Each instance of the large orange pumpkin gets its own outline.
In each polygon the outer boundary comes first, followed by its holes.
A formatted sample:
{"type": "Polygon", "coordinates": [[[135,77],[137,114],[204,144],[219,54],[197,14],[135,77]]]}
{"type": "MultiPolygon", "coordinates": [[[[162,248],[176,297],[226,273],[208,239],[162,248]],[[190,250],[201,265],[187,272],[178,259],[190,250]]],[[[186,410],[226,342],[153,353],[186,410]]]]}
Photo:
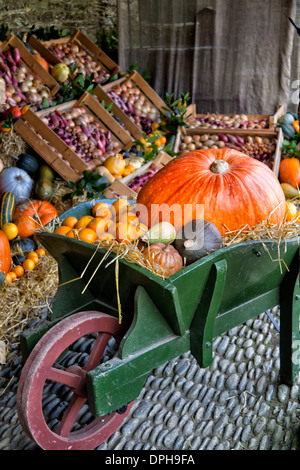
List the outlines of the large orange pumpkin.
{"type": "Polygon", "coordinates": [[[215,224],[223,236],[228,231],[239,230],[246,226],[252,227],[268,218],[271,224],[276,224],[283,221],[285,213],[285,196],[278,180],[273,172],[264,164],[238,151],[227,149],[210,149],[191,152],[175,158],[159,171],[146,183],[138,194],[137,201],[137,208],[141,222],[148,223],[149,227],[163,220],[170,221],[177,230],[192,219],[204,219],[215,224]]]}
{"type": "Polygon", "coordinates": [[[37,200],[33,200],[17,205],[14,212],[13,219],[18,228],[18,233],[21,238],[26,238],[31,236],[40,229],[51,221],[59,215],[56,209],[51,203],[47,201],[37,200]]]}
{"type": "Polygon", "coordinates": [[[293,157],[291,158],[286,158],[280,161],[279,178],[281,182],[282,183],[287,183],[294,187],[294,188],[299,189],[300,187],[300,163],[298,158],[293,157]]]}
{"type": "Polygon", "coordinates": [[[11,262],[11,255],[10,244],[8,239],[4,232],[0,229],[0,272],[5,273],[6,273],[10,270],[11,262]]]}

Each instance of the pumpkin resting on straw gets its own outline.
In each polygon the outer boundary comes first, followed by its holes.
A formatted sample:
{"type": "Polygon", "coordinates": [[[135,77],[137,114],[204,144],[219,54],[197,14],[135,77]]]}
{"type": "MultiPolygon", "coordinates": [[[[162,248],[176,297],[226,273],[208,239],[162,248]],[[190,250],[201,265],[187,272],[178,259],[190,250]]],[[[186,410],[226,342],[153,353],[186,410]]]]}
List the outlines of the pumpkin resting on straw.
{"type": "Polygon", "coordinates": [[[209,149],[191,152],[175,158],[151,178],[143,187],[137,196],[137,205],[141,204],[140,221],[151,226],[163,220],[170,221],[178,231],[185,224],[193,219],[202,218],[216,225],[222,235],[229,231],[239,230],[246,226],[253,227],[268,218],[271,225],[282,223],[285,213],[285,196],[278,180],[274,173],[264,164],[238,151],[227,149],[209,149]],[[159,208],[163,203],[165,208],[159,208]],[[146,205],[147,211],[143,210],[146,205]]]}
{"type": "Polygon", "coordinates": [[[21,238],[26,238],[31,236],[40,229],[51,221],[59,215],[56,209],[52,204],[47,201],[37,200],[26,202],[20,204],[16,206],[13,217],[13,222],[17,225],[18,229],[18,233],[21,238]]]}

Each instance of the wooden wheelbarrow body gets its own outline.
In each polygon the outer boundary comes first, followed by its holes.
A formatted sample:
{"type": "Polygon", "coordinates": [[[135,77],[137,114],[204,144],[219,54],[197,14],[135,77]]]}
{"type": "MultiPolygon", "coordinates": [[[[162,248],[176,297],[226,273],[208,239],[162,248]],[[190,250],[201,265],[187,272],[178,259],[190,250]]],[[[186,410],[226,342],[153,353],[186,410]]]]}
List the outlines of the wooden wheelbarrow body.
{"type": "MultiPolygon", "coordinates": [[[[87,387],[90,406],[96,416],[108,413],[137,398],[150,372],[156,367],[190,350],[202,368],[211,364],[213,354],[212,347],[214,338],[280,304],[280,339],[281,381],[292,385],[298,378],[299,365],[292,362],[293,348],[299,338],[299,254],[298,239],[294,238],[285,241],[279,245],[272,240],[246,242],[220,249],[166,279],[162,279],[141,267],[120,259],[119,264],[118,286],[122,312],[122,320],[128,327],[120,346],[118,356],[97,367],[87,374],[87,387]]],[[[43,334],[62,319],[78,312],[89,310],[98,310],[118,318],[118,302],[114,259],[116,255],[112,254],[98,267],[105,251],[90,244],[51,233],[44,232],[38,235],[39,240],[58,262],[60,283],[49,320],[30,330],[24,332],[21,339],[21,346],[26,357],[43,334]]],[[[85,203],[71,210],[72,215],[79,216],[90,213],[91,203],[85,203]]]]}

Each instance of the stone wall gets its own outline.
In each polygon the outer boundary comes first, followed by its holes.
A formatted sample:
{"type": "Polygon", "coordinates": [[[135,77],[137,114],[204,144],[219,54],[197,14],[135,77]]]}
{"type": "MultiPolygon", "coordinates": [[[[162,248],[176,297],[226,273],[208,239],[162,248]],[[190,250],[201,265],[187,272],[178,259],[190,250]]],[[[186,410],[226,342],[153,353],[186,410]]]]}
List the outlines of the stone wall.
{"type": "Polygon", "coordinates": [[[22,1],[0,0],[0,24],[8,26],[9,30],[20,37],[30,29],[34,25],[36,29],[54,26],[57,29],[66,29],[72,33],[75,29],[80,29],[92,40],[99,43],[100,33],[103,28],[109,30],[115,27],[117,23],[117,0],[32,0],[22,1]]]}

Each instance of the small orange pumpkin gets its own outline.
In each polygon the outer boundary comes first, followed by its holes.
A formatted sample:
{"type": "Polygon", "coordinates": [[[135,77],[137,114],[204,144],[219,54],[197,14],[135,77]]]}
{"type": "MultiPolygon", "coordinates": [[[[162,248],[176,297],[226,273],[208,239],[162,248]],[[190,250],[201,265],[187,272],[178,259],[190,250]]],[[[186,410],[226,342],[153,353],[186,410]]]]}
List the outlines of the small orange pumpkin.
{"type": "Polygon", "coordinates": [[[16,225],[18,229],[18,233],[21,238],[26,238],[31,236],[44,226],[50,222],[59,215],[56,209],[51,203],[47,201],[37,200],[32,201],[25,202],[16,206],[13,217],[13,220],[16,225]]]}
{"type": "Polygon", "coordinates": [[[298,159],[294,157],[290,158],[286,158],[282,160],[281,159],[279,174],[279,178],[281,183],[287,183],[297,189],[300,188],[300,163],[298,159]]]}
{"type": "Polygon", "coordinates": [[[161,274],[163,274],[167,277],[172,275],[181,270],[183,266],[183,262],[182,258],[176,249],[171,245],[166,245],[162,243],[156,243],[145,248],[144,253],[144,258],[149,261],[152,266],[157,269],[161,268],[161,274]]]}

